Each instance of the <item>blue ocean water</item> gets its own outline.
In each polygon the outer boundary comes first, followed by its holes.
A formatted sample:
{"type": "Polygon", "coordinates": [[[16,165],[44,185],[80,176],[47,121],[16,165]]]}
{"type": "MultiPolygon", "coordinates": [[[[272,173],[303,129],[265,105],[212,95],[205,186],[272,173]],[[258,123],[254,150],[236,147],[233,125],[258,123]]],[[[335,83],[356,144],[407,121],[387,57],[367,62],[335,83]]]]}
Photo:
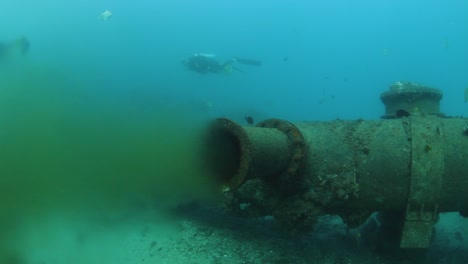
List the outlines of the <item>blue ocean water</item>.
{"type": "MultiPolygon", "coordinates": [[[[440,89],[444,94],[440,110],[450,116],[468,115],[468,105],[464,102],[463,93],[468,84],[468,2],[462,0],[442,1],[433,0],[329,1],[288,1],[168,0],[112,1],[4,0],[0,5],[0,43],[9,43],[24,35],[29,40],[30,48],[26,55],[14,59],[37,68],[60,69],[56,76],[68,76],[93,99],[111,98],[112,108],[104,110],[119,112],[122,105],[139,108],[180,110],[196,120],[226,117],[244,123],[244,116],[251,116],[257,121],[271,117],[289,120],[378,119],[385,112],[378,96],[396,81],[409,81],[440,89]],[[229,74],[199,74],[184,67],[181,60],[195,53],[213,53],[222,61],[235,57],[254,59],[263,62],[260,67],[236,64],[239,69],[229,74]],[[106,10],[112,11],[112,17],[104,22],[99,15],[106,10]]],[[[168,153],[155,149],[160,143],[146,147],[146,138],[135,141],[134,136],[145,135],[152,139],[153,132],[161,132],[158,127],[147,127],[145,121],[139,124],[131,113],[131,123],[126,119],[119,120],[109,128],[101,129],[97,137],[86,135],[70,146],[75,148],[90,139],[95,144],[123,124],[136,125],[134,130],[130,129],[102,144],[109,147],[115,139],[124,147],[105,160],[106,167],[102,171],[95,161],[108,152],[100,150],[83,162],[87,173],[98,167],[99,173],[108,174],[101,180],[85,178],[99,187],[86,194],[100,199],[115,195],[107,185],[115,162],[129,170],[122,173],[122,187],[133,172],[155,175],[166,172],[181,173],[178,163],[159,169],[157,165],[173,164],[180,153],[178,149],[154,165],[150,163],[168,153]],[[136,158],[127,163],[126,147],[136,145],[130,152],[136,158]]],[[[53,212],[64,205],[49,205],[49,201],[62,196],[53,192],[47,199],[43,195],[56,187],[57,176],[44,173],[45,177],[33,183],[44,184],[44,188],[24,187],[24,181],[11,181],[12,193],[34,194],[17,204],[26,206],[25,212],[38,205],[40,209],[51,207],[53,212]],[[28,199],[42,197],[31,205],[28,199]]],[[[121,193],[149,190],[140,187],[168,184],[156,189],[164,196],[181,186],[174,184],[188,179],[149,179],[143,177],[121,193]]],[[[9,204],[9,193],[0,192],[0,219],[16,221],[16,208],[2,207],[9,204]]],[[[40,248],[51,227],[47,226],[26,243],[31,248],[40,248]]],[[[79,154],[65,157],[63,167],[70,165],[82,169],[82,162],[71,162],[72,158],[81,158],[92,151],[79,148],[79,154]]],[[[54,246],[69,238],[67,231],[56,238],[47,249],[54,254],[54,246]]],[[[51,165],[59,154],[58,150],[42,160],[51,165]]],[[[39,152],[31,154],[31,160],[44,153],[44,145],[38,144],[39,152]]],[[[66,186],[66,190],[77,188],[80,195],[88,186],[66,186]]],[[[104,264],[116,250],[109,244],[104,264]]],[[[155,139],[159,140],[174,132],[169,129],[155,139]]],[[[77,199],[63,195],[64,204],[77,199]]],[[[57,142],[46,136],[37,136],[47,142],[57,142]]],[[[67,221],[51,220],[64,223],[60,228],[68,230],[67,221]]],[[[36,210],[26,216],[36,221],[36,210]]],[[[5,232],[4,221],[0,220],[0,231],[5,232]]],[[[46,168],[41,164],[32,164],[33,168],[46,168]]],[[[104,242],[118,240],[112,236],[104,242]]],[[[93,257],[94,247],[87,256],[93,257]]],[[[97,119],[91,125],[102,124],[97,119]]],[[[173,138],[177,142],[184,134],[173,138]]],[[[46,114],[44,120],[54,119],[46,114]]],[[[197,185],[188,180],[186,185],[197,185]]],[[[38,88],[47,88],[43,82],[38,88]]],[[[0,239],[0,256],[3,244],[0,239]]],[[[0,64],[0,70],[8,66],[0,64]]],[[[99,239],[93,245],[102,244],[99,239]]],[[[162,145],[174,143],[169,140],[162,145]]],[[[34,230],[41,229],[25,225],[34,230]]],[[[0,159],[5,160],[6,152],[0,159]]]]}
{"type": "Polygon", "coordinates": [[[246,114],[259,118],[276,117],[291,120],[327,120],[334,119],[379,118],[384,109],[378,97],[393,82],[405,80],[437,88],[443,91],[442,111],[449,115],[466,115],[468,111],[463,99],[463,90],[467,86],[468,56],[468,43],[467,2],[462,0],[446,1],[348,1],[343,0],[325,1],[187,1],[183,0],[141,1],[91,1],[19,0],[2,2],[0,10],[1,40],[12,40],[23,34],[32,42],[29,56],[40,61],[59,64],[86,82],[98,78],[105,83],[103,89],[110,93],[125,95],[143,89],[146,95],[165,96],[167,102],[184,102],[210,106],[210,116],[226,116],[239,120],[246,114]],[[215,53],[221,60],[237,56],[261,60],[264,64],[260,68],[239,66],[246,73],[234,72],[230,75],[199,75],[184,68],[180,60],[196,52],[215,53]],[[102,22],[97,16],[107,8],[113,15],[111,19],[102,22]]]}

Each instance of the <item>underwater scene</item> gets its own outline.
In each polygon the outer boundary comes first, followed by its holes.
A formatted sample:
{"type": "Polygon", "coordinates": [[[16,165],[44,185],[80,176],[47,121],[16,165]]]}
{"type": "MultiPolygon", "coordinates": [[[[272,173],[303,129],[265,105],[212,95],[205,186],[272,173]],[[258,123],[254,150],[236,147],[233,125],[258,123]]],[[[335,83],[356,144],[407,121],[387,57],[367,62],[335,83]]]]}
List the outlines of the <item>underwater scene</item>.
{"type": "Polygon", "coordinates": [[[314,263],[325,264],[463,264],[468,262],[468,2],[464,0],[305,1],[187,0],[86,0],[74,1],[44,0],[5,0],[0,3],[0,201],[0,264],[303,264],[314,263]]]}

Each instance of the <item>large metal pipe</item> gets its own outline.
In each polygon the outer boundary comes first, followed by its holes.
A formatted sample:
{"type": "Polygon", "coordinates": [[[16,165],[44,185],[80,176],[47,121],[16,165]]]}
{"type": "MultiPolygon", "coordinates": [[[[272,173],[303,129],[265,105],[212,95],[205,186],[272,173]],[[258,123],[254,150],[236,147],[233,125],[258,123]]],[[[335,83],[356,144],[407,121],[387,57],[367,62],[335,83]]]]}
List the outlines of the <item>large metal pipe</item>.
{"type": "MultiPolygon", "coordinates": [[[[373,211],[402,214],[401,225],[402,234],[400,247],[421,248],[429,246],[433,226],[440,212],[458,211],[464,216],[468,216],[468,118],[443,118],[438,114],[427,115],[415,108],[415,111],[404,111],[405,115],[394,115],[400,119],[317,122],[301,122],[293,123],[276,119],[265,120],[254,127],[243,127],[227,119],[217,119],[212,126],[208,149],[214,150],[209,161],[216,174],[225,186],[228,207],[243,215],[272,215],[285,226],[298,231],[311,228],[319,215],[338,214],[349,226],[357,226],[363,223],[373,211]]],[[[415,97],[412,89],[411,96],[415,97]]]]}

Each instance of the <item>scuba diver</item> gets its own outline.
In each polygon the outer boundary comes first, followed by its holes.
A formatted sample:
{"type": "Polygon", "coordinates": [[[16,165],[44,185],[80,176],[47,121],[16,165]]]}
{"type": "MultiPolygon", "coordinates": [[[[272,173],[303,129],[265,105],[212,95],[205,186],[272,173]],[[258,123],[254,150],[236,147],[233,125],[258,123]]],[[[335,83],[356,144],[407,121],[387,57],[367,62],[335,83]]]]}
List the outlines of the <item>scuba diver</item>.
{"type": "Polygon", "coordinates": [[[257,66],[261,66],[261,62],[257,60],[237,58],[237,57],[232,58],[224,62],[217,61],[216,55],[210,54],[197,53],[181,61],[189,70],[202,74],[213,73],[231,73],[234,69],[240,72],[244,72],[243,71],[233,66],[234,63],[238,63],[246,65],[257,66]]]}
{"type": "Polygon", "coordinates": [[[27,38],[23,36],[12,42],[8,43],[4,43],[0,42],[0,62],[6,60],[19,54],[20,55],[24,55],[28,52],[30,45],[30,44],[27,38]]]}

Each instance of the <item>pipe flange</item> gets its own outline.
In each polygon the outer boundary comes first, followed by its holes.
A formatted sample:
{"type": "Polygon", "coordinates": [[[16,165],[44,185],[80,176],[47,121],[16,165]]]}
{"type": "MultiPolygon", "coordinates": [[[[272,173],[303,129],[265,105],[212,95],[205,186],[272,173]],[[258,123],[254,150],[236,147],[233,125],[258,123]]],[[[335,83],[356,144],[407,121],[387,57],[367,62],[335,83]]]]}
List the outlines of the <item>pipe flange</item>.
{"type": "Polygon", "coordinates": [[[229,119],[225,118],[218,118],[212,123],[210,138],[212,146],[224,146],[228,145],[230,150],[237,153],[228,159],[221,160],[218,158],[226,156],[219,153],[226,153],[225,149],[223,149],[213,155],[214,164],[222,164],[224,166],[229,163],[232,159],[234,163],[229,166],[227,170],[222,170],[221,172],[217,169],[216,173],[222,175],[221,179],[219,179],[222,184],[222,191],[227,192],[235,189],[244,183],[248,176],[251,165],[250,142],[245,130],[240,125],[229,119]],[[214,142],[220,139],[227,139],[227,141],[219,142],[214,142]],[[224,135],[230,135],[227,137],[224,135]]]}
{"type": "Polygon", "coordinates": [[[290,159],[289,163],[284,172],[280,175],[278,179],[280,184],[284,187],[287,187],[284,185],[294,185],[297,179],[298,171],[302,168],[307,150],[307,146],[303,135],[299,129],[294,125],[286,120],[274,119],[268,119],[261,122],[256,125],[258,127],[269,128],[273,128],[277,129],[282,132],[286,135],[289,141],[291,150],[290,155],[290,159]]]}

